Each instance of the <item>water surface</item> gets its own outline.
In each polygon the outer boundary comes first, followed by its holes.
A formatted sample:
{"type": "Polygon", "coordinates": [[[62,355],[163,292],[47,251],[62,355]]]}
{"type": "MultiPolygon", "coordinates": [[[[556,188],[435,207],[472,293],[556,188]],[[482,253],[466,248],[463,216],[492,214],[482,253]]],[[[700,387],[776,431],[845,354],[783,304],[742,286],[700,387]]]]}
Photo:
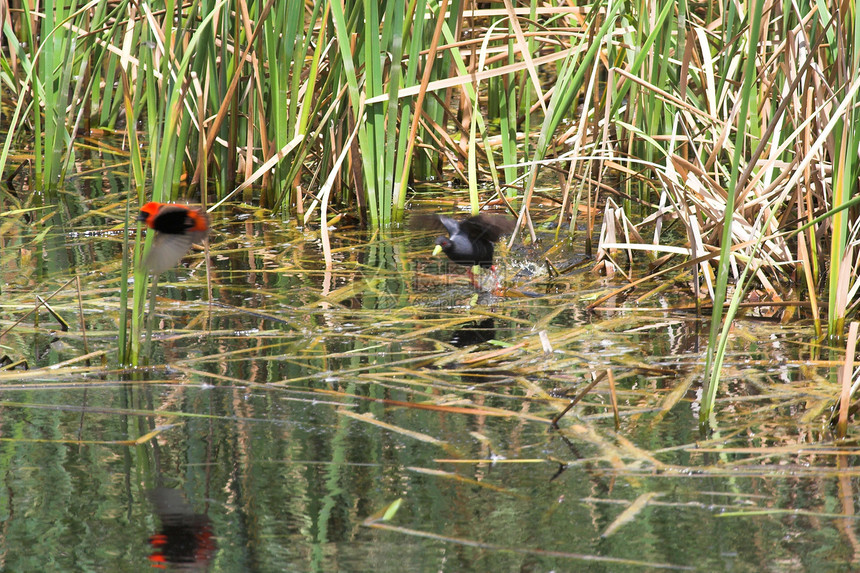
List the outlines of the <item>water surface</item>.
{"type": "Polygon", "coordinates": [[[751,571],[848,570],[858,562],[855,443],[836,444],[825,422],[838,391],[834,377],[842,356],[811,344],[814,334],[804,319],[780,324],[783,313],[737,320],[712,435],[700,435],[697,422],[707,324],[691,310],[677,308],[691,301],[682,283],[640,300],[653,286],[612,298],[592,313],[585,307],[626,280],[593,274],[577,240],[550,253],[562,276],[549,278],[541,254],[554,243],[548,231],[538,246],[503,249],[498,258],[508,291],[502,296],[476,293],[462,269],[430,257],[434,237],[396,229],[372,235],[346,223],[332,230],[334,267],[326,273],[318,229],[278,221],[258,210],[232,205],[214,213],[208,270],[199,251],[160,279],[152,334],[140,369],[117,363],[122,235],[125,206],[123,170],[108,170],[70,180],[70,188],[22,217],[7,197],[0,220],[0,354],[27,362],[30,370],[2,371],[0,568],[10,571],[51,570],[140,571],[159,554],[190,569],[221,571],[621,571],[672,569],[751,571]],[[549,422],[597,377],[597,385],[552,428],[549,422]],[[48,304],[71,325],[66,333],[45,309],[26,314],[56,291],[48,304]]]}

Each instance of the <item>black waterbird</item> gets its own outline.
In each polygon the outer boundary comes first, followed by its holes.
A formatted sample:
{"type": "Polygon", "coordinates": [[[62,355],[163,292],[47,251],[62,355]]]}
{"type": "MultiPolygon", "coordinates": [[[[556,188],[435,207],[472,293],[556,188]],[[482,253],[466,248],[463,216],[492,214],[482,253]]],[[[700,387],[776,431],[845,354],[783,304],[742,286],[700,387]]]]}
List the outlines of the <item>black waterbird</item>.
{"type": "Polygon", "coordinates": [[[438,229],[446,229],[449,237],[441,236],[436,239],[436,246],[433,252],[434,257],[442,251],[455,263],[471,266],[477,265],[483,268],[491,268],[493,264],[494,243],[504,235],[511,234],[517,223],[512,219],[503,215],[482,213],[459,221],[445,215],[422,215],[412,218],[412,228],[425,230],[438,229]]]}

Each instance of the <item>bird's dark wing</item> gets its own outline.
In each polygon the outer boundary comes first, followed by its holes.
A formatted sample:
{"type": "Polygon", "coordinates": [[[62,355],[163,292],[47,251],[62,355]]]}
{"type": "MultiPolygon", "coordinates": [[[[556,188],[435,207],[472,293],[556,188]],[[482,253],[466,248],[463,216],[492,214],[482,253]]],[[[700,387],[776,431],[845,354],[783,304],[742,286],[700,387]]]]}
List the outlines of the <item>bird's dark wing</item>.
{"type": "Polygon", "coordinates": [[[412,230],[426,231],[437,230],[443,230],[445,228],[438,215],[429,215],[423,214],[410,217],[409,228],[412,230]]]}
{"type": "Polygon", "coordinates": [[[459,230],[459,223],[450,217],[442,215],[416,215],[411,218],[409,227],[414,230],[446,230],[451,237],[459,230]]]}
{"type": "Polygon", "coordinates": [[[460,229],[473,240],[486,240],[492,243],[497,241],[503,236],[512,233],[516,225],[516,221],[503,215],[482,213],[467,219],[460,223],[460,229]]]}

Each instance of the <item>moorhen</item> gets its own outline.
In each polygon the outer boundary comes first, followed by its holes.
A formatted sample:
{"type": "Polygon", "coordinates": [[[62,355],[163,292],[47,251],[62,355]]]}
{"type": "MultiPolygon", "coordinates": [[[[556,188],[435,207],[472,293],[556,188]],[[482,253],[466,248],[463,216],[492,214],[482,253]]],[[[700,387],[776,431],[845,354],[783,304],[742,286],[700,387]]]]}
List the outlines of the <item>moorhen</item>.
{"type": "Polygon", "coordinates": [[[514,230],[516,223],[513,219],[502,215],[482,213],[459,221],[443,215],[421,215],[412,218],[412,228],[425,230],[438,229],[446,229],[449,237],[441,236],[436,239],[436,246],[433,252],[434,257],[442,251],[455,263],[471,266],[477,265],[483,268],[491,268],[493,264],[494,243],[504,235],[509,234],[514,230]]]}

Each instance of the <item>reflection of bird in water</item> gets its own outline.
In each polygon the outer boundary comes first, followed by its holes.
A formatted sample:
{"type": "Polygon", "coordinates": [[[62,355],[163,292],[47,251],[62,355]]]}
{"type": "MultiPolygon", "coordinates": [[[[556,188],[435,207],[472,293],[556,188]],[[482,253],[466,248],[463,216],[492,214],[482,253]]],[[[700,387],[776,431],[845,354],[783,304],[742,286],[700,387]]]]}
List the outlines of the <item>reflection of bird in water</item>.
{"type": "MultiPolygon", "coordinates": [[[[494,318],[484,318],[483,320],[472,322],[452,332],[450,339],[450,344],[459,348],[466,348],[479,345],[493,340],[496,336],[494,318]]],[[[491,368],[480,367],[474,368],[466,364],[453,363],[442,367],[457,370],[461,382],[475,386],[491,385],[509,382],[513,376],[513,372],[491,368]]]]}
{"type": "Polygon", "coordinates": [[[460,348],[480,344],[493,339],[495,336],[494,318],[487,318],[481,321],[470,323],[453,332],[450,341],[453,346],[460,348]]]}
{"type": "Polygon", "coordinates": [[[169,563],[174,569],[186,571],[203,571],[209,568],[217,546],[213,532],[212,521],[204,514],[196,514],[181,492],[177,490],[166,488],[155,488],[148,495],[161,522],[161,530],[149,538],[149,543],[155,550],[148,558],[155,567],[166,568],[169,563]]]}

